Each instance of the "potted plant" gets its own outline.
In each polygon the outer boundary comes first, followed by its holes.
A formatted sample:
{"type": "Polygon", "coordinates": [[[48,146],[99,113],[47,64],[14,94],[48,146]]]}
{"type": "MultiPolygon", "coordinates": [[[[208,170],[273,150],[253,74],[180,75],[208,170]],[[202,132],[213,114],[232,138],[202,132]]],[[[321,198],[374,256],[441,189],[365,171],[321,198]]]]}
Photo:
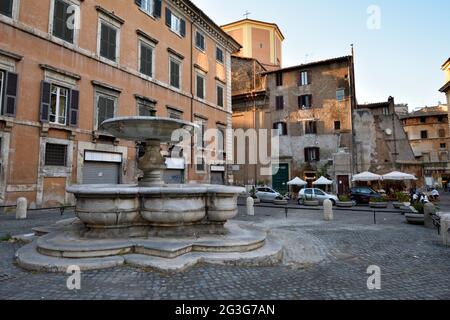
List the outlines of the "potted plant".
{"type": "Polygon", "coordinates": [[[341,195],[338,197],[339,199],[340,200],[336,202],[336,206],[339,207],[347,207],[345,208],[353,207],[354,205],[354,203],[348,195],[341,195]]]}
{"type": "Polygon", "coordinates": [[[308,206],[319,206],[320,203],[319,200],[313,198],[313,197],[311,194],[310,196],[306,195],[304,201],[303,200],[303,205],[308,206]]]}
{"type": "Polygon", "coordinates": [[[250,193],[250,197],[253,198],[254,202],[254,204],[259,204],[261,201],[257,196],[256,194],[257,192],[255,187],[253,186],[249,193],[250,193]]]}
{"type": "Polygon", "coordinates": [[[277,205],[287,205],[288,203],[288,199],[282,196],[277,196],[274,201],[274,204],[277,205]]]}
{"type": "Polygon", "coordinates": [[[398,192],[396,195],[396,201],[393,202],[393,204],[394,208],[399,209],[401,209],[402,206],[410,205],[410,201],[409,196],[402,192],[398,192]]]}
{"type": "Polygon", "coordinates": [[[408,223],[411,224],[424,224],[424,205],[421,203],[417,203],[412,207],[410,212],[405,213],[405,217],[408,223]]]}
{"type": "Polygon", "coordinates": [[[386,198],[382,197],[372,197],[369,204],[371,208],[386,208],[388,207],[388,203],[386,198]]]}

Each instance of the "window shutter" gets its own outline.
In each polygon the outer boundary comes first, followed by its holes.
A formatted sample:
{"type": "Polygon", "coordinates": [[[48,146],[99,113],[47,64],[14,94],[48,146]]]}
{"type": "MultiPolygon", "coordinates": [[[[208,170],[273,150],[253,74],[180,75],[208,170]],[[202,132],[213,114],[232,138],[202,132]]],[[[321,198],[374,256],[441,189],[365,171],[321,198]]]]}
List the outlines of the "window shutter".
{"type": "Polygon", "coordinates": [[[316,161],[320,161],[320,148],[315,148],[316,161]]]}
{"type": "Polygon", "coordinates": [[[298,107],[301,108],[302,108],[302,96],[298,96],[298,107]]]}
{"type": "Polygon", "coordinates": [[[6,76],[4,100],[3,113],[4,115],[14,117],[16,114],[17,101],[18,85],[18,74],[11,72],[6,72],[6,76]]]}
{"type": "Polygon", "coordinates": [[[49,122],[49,118],[51,94],[51,84],[48,82],[42,81],[41,84],[41,95],[40,116],[40,121],[43,122],[49,122]]]}
{"type": "Polygon", "coordinates": [[[309,86],[312,82],[312,72],[311,71],[307,71],[308,83],[309,86]]]}
{"type": "Polygon", "coordinates": [[[305,162],[309,162],[310,161],[309,156],[308,150],[310,149],[306,148],[304,150],[304,156],[305,162]]]}
{"type": "Polygon", "coordinates": [[[180,22],[180,33],[182,37],[185,37],[186,35],[186,23],[184,19],[181,19],[180,22]]]}
{"type": "Polygon", "coordinates": [[[139,7],[141,7],[141,0],[135,0],[136,5],[139,7]]]}
{"type": "Polygon", "coordinates": [[[69,116],[69,120],[68,122],[70,126],[76,126],[78,125],[79,105],[79,96],[80,94],[78,90],[71,90],[70,95],[70,103],[69,116]]]}
{"type": "Polygon", "coordinates": [[[154,15],[156,18],[160,18],[161,16],[162,3],[161,0],[155,0],[154,3],[154,15]]]}
{"type": "Polygon", "coordinates": [[[111,28],[110,27],[109,34],[109,40],[108,38],[109,46],[109,55],[111,60],[115,61],[116,59],[116,48],[117,32],[115,29],[111,28]]]}
{"type": "Polygon", "coordinates": [[[170,9],[166,7],[165,13],[166,21],[166,25],[169,27],[171,27],[171,15],[172,17],[171,11],[170,9]]]}
{"type": "Polygon", "coordinates": [[[313,106],[313,102],[312,95],[310,95],[308,96],[309,104],[309,108],[312,108],[313,106]]]}
{"type": "Polygon", "coordinates": [[[301,84],[302,78],[302,73],[301,70],[298,74],[297,84],[299,87],[302,86],[302,82],[301,84]]]}

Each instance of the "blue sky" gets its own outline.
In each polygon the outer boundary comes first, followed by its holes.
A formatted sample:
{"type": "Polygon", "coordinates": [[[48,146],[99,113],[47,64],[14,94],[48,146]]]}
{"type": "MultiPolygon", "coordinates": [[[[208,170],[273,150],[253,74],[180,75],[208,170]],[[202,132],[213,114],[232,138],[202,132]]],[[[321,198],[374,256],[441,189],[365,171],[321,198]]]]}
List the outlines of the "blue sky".
{"type": "Polygon", "coordinates": [[[445,96],[438,91],[444,84],[444,76],[441,66],[450,56],[450,0],[413,1],[403,0],[285,0],[229,0],[225,1],[211,0],[193,0],[201,9],[220,25],[241,19],[246,10],[251,12],[250,18],[277,23],[286,37],[283,48],[284,67],[312,61],[330,58],[349,54],[352,43],[355,47],[357,96],[359,103],[387,101],[388,96],[393,95],[398,103],[408,103],[411,109],[427,106],[436,105],[438,101],[446,102],[445,96]],[[366,25],[371,16],[367,11],[372,4],[380,7],[380,29],[371,30],[366,25]]]}

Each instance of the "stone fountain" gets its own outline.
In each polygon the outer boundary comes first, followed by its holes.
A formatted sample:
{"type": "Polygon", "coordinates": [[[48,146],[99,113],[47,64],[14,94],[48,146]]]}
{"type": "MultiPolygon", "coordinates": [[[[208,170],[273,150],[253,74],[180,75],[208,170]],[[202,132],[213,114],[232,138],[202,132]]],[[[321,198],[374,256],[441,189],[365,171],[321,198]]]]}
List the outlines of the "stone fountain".
{"type": "Polygon", "coordinates": [[[84,270],[108,268],[126,264],[139,267],[151,268],[162,271],[180,271],[199,262],[239,265],[270,265],[280,262],[283,248],[265,232],[253,228],[243,222],[228,221],[238,215],[237,198],[240,193],[245,192],[244,188],[219,185],[188,184],[184,185],[165,185],[162,179],[165,161],[161,154],[161,143],[172,143],[172,133],[179,128],[191,131],[197,126],[191,123],[174,119],[150,117],[127,117],[107,120],[102,125],[103,129],[121,139],[145,142],[145,154],[139,160],[139,167],[144,173],[143,179],[136,185],[74,185],[66,190],[76,196],[76,219],[62,221],[52,226],[34,229],[38,236],[34,241],[18,250],[16,257],[18,264],[26,269],[53,272],[65,272],[69,266],[75,265],[84,270]]]}

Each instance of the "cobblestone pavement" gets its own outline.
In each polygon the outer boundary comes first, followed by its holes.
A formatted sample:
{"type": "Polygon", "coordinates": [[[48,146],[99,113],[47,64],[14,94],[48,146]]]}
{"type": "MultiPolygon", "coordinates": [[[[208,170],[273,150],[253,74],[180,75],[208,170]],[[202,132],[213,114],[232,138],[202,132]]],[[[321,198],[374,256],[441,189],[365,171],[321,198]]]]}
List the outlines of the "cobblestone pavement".
{"type": "MultiPolygon", "coordinates": [[[[286,245],[284,264],[274,267],[242,267],[199,265],[179,274],[169,275],[128,267],[82,273],[81,291],[69,291],[66,286],[67,275],[27,272],[13,264],[14,254],[21,244],[0,241],[0,299],[197,299],[343,299],[450,299],[450,248],[443,247],[435,230],[428,230],[421,226],[408,225],[400,214],[384,213],[377,214],[377,225],[373,221],[373,215],[366,212],[336,212],[334,222],[324,222],[320,211],[290,210],[286,219],[284,210],[279,208],[258,208],[256,217],[245,217],[243,207],[237,220],[248,221],[255,225],[269,230],[286,245]],[[372,291],[367,289],[367,268],[371,265],[380,266],[382,273],[382,289],[372,291]],[[310,262],[302,264],[302,259],[310,262]]],[[[5,215],[0,215],[0,235],[30,232],[31,226],[44,225],[62,218],[53,212],[39,214],[24,222],[17,222],[5,215]]]]}

